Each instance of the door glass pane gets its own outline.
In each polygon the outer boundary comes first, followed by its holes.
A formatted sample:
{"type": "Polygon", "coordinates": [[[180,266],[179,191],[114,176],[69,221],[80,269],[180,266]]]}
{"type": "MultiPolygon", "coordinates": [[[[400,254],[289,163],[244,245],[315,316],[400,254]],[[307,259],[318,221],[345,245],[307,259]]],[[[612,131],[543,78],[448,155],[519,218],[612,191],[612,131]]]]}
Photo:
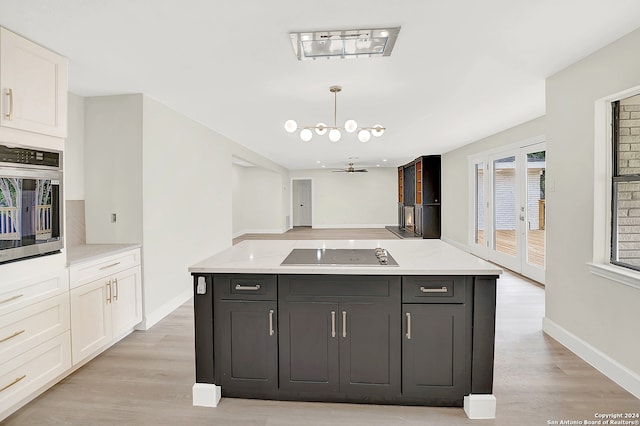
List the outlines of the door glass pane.
{"type": "Polygon", "coordinates": [[[494,173],[493,177],[494,181],[494,248],[495,250],[514,257],[516,256],[516,225],[516,198],[517,194],[516,175],[516,158],[514,156],[494,160],[493,165],[494,173]]]}
{"type": "Polygon", "coordinates": [[[484,191],[484,163],[477,163],[475,166],[475,192],[476,196],[475,217],[475,225],[474,240],[477,245],[484,246],[484,240],[485,242],[484,233],[484,191]]]}
{"type": "Polygon", "coordinates": [[[527,154],[527,245],[527,263],[544,268],[545,264],[545,172],[546,167],[545,156],[545,151],[527,154]]]}

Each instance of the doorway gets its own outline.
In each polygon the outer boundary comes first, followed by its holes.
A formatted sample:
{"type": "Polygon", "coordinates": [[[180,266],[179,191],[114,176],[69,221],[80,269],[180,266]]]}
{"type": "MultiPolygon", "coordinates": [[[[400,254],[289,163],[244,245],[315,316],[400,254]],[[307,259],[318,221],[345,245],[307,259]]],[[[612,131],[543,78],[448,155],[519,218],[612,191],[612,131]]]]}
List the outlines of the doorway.
{"type": "Polygon", "coordinates": [[[471,233],[469,243],[472,252],[482,257],[542,283],[545,278],[546,212],[545,196],[546,154],[544,142],[533,144],[475,158],[470,164],[472,181],[471,189],[472,207],[471,233]]]}
{"type": "Polygon", "coordinates": [[[312,227],[312,179],[293,179],[291,187],[292,189],[292,222],[294,227],[312,227]]]}

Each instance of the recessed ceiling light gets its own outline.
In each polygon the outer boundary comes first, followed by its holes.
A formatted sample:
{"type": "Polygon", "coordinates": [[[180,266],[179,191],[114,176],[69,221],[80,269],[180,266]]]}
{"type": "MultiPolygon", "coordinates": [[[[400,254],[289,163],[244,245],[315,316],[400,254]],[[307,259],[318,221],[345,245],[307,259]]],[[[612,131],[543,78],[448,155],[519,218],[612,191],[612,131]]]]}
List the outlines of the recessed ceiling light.
{"type": "Polygon", "coordinates": [[[384,159],[381,161],[386,162],[387,162],[387,159],[384,159]]]}
{"type": "Polygon", "coordinates": [[[390,56],[401,27],[387,28],[340,30],[291,32],[290,37],[296,57],[300,60],[305,60],[321,58],[352,58],[382,56],[390,56]]]}

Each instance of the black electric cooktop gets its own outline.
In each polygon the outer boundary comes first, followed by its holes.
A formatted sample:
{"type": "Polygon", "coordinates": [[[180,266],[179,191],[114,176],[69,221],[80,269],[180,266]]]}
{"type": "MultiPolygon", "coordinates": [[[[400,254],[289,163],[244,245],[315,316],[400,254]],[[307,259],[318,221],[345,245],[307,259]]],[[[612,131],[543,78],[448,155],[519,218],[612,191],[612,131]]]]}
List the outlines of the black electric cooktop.
{"type": "Polygon", "coordinates": [[[398,266],[398,264],[386,249],[378,248],[376,249],[293,249],[280,265],[282,266],[398,266]]]}

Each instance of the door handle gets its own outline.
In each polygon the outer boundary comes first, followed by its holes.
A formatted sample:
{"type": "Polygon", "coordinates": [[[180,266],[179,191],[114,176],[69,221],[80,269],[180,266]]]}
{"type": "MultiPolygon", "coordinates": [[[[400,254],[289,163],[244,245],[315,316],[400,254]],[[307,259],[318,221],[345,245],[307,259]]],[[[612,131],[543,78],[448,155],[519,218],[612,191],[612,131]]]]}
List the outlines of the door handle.
{"type": "Polygon", "coordinates": [[[6,94],[8,96],[9,104],[9,110],[5,115],[8,120],[12,120],[13,110],[13,92],[11,88],[8,88],[6,94]]]}
{"type": "Polygon", "coordinates": [[[336,313],[335,311],[331,311],[331,337],[334,338],[335,338],[336,334],[336,313]]]}
{"type": "Polygon", "coordinates": [[[117,278],[114,278],[114,282],[113,280],[114,286],[114,293],[113,300],[116,301],[118,300],[119,290],[119,286],[117,278]]]}
{"type": "Polygon", "coordinates": [[[347,337],[347,313],[346,311],[342,311],[342,337],[345,338],[347,337]]]}
{"type": "Polygon", "coordinates": [[[106,284],[108,294],[107,297],[107,302],[110,303],[112,302],[112,295],[111,280],[109,280],[106,284]]]}
{"type": "Polygon", "coordinates": [[[409,340],[411,340],[411,313],[409,312],[406,313],[407,327],[406,338],[409,340]]]}
{"type": "Polygon", "coordinates": [[[273,318],[274,310],[269,310],[269,335],[272,336],[274,335],[273,318]]]}

